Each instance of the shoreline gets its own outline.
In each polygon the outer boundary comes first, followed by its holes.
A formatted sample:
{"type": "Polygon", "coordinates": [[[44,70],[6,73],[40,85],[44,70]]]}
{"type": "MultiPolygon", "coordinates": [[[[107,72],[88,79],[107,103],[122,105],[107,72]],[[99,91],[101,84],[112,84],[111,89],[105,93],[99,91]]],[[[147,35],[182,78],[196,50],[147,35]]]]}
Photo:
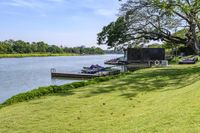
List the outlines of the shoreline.
{"type": "Polygon", "coordinates": [[[79,87],[84,87],[90,85],[94,85],[103,82],[118,78],[125,76],[130,74],[130,72],[125,72],[127,73],[121,73],[117,75],[108,76],[104,77],[99,77],[87,80],[79,81],[65,84],[61,85],[54,85],[39,87],[35,89],[33,89],[29,91],[24,92],[14,95],[11,97],[5,100],[4,102],[0,103],[0,109],[7,106],[22,102],[27,101],[28,101],[39,98],[43,96],[45,96],[55,94],[63,93],[70,94],[70,92],[74,89],[81,88],[79,87]]]}
{"type": "Polygon", "coordinates": [[[52,53],[30,53],[28,54],[0,54],[0,58],[16,58],[31,57],[41,57],[56,56],[80,56],[80,54],[66,53],[61,54],[59,53],[54,53],[56,54],[52,53]]]}
{"type": "Polygon", "coordinates": [[[64,54],[56,53],[30,53],[26,54],[25,53],[21,54],[0,54],[0,59],[5,58],[18,58],[33,57],[46,57],[61,56],[85,56],[100,55],[113,55],[111,54],[105,54],[107,53],[101,54],[82,54],[68,53],[62,53],[64,54]]]}

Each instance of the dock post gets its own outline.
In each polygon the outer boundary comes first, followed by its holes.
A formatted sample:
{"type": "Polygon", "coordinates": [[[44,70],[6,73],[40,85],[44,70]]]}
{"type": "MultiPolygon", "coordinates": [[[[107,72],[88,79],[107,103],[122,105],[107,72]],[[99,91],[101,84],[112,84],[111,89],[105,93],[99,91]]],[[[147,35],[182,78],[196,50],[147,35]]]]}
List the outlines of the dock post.
{"type": "Polygon", "coordinates": [[[55,73],[56,71],[56,69],[55,68],[51,68],[51,71],[50,69],[51,73],[55,73]]]}

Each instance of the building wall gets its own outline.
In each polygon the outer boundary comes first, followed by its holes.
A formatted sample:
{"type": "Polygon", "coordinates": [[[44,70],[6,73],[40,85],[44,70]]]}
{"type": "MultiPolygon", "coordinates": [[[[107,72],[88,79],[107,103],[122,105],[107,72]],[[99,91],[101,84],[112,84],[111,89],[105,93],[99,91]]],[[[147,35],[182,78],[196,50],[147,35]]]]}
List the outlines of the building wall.
{"type": "Polygon", "coordinates": [[[128,48],[127,51],[127,61],[130,62],[143,62],[143,61],[145,62],[151,60],[165,60],[165,49],[161,48],[128,48]]]}

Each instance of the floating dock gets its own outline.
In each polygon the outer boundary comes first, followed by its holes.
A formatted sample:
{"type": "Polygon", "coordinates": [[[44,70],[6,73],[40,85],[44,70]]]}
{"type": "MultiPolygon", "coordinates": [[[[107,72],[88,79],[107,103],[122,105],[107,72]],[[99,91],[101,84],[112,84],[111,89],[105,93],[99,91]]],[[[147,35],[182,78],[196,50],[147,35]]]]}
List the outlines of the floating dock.
{"type": "Polygon", "coordinates": [[[51,73],[51,76],[55,78],[56,77],[71,78],[76,78],[83,79],[81,78],[85,79],[88,79],[97,77],[101,77],[99,75],[95,74],[90,74],[76,73],[58,73],[55,72],[51,73]]]}
{"type": "Polygon", "coordinates": [[[81,79],[89,79],[93,78],[106,76],[119,74],[120,72],[120,70],[113,70],[111,71],[104,71],[93,74],[79,73],[74,73],[70,72],[62,73],[54,71],[51,71],[51,77],[54,78],[66,78],[81,79]]]}

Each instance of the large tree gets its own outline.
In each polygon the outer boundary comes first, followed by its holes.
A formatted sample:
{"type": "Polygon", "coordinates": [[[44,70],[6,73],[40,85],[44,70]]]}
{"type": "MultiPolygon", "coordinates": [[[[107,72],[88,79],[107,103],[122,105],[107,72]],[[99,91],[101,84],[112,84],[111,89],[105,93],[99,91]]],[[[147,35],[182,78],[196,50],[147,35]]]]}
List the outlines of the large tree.
{"type": "Polygon", "coordinates": [[[198,35],[200,31],[200,0],[126,0],[122,0],[122,4],[117,21],[111,23],[103,28],[102,32],[98,33],[98,44],[106,44],[112,47],[115,47],[123,45],[140,45],[152,40],[163,41],[177,45],[182,44],[193,47],[198,54],[200,51],[200,45],[198,35]],[[181,36],[177,36],[176,32],[185,29],[185,35],[181,36]]]}

